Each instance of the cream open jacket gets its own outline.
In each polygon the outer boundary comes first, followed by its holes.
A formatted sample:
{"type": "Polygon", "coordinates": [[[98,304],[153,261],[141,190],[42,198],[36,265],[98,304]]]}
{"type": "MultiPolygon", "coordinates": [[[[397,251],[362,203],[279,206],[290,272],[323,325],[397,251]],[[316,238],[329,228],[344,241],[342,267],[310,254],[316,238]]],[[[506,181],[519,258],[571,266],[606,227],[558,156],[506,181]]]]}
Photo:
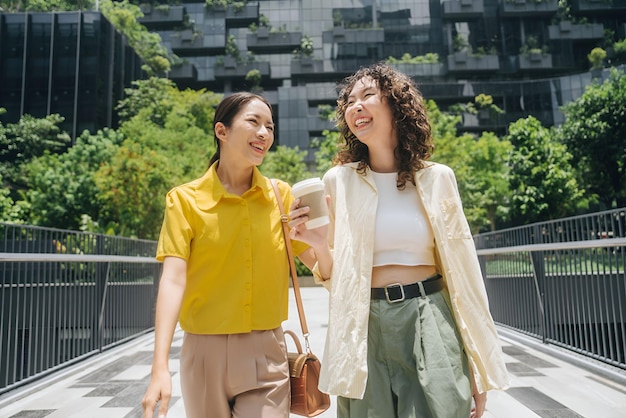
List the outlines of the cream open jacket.
{"type": "MultiPolygon", "coordinates": [[[[377,208],[377,194],[375,182],[369,171],[365,177],[356,172],[356,162],[331,168],[324,176],[323,181],[331,197],[329,242],[334,254],[334,263],[331,278],[323,283],[330,291],[329,325],[323,357],[319,386],[322,391],[335,395],[359,399],[363,397],[367,380],[367,337],[370,296],[375,216],[377,208]]],[[[447,166],[429,162],[426,167],[416,173],[417,194],[423,203],[433,228],[436,244],[436,261],[450,294],[453,310],[479,391],[508,388],[509,381],[494,323],[488,308],[488,301],[472,236],[463,211],[453,171],[447,166]]],[[[314,268],[314,273],[319,282],[319,273],[314,268]]]]}

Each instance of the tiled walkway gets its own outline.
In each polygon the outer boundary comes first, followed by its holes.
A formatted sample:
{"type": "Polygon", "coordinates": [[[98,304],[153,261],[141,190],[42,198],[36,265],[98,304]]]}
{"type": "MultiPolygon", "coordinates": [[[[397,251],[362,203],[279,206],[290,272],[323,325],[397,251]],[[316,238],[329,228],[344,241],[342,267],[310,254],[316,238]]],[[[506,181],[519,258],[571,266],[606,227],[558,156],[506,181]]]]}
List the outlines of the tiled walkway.
{"type": "MultiPolygon", "coordinates": [[[[594,363],[560,349],[549,347],[505,329],[499,329],[508,369],[512,378],[512,387],[505,392],[489,392],[485,418],[529,418],[533,417],[586,418],[626,418],[626,373],[598,363],[594,363]]],[[[75,418],[104,418],[141,417],[140,403],[149,380],[153,338],[151,333],[68,368],[37,382],[15,390],[0,397],[0,418],[18,417],[75,418]]],[[[311,348],[314,353],[321,355],[325,335],[327,304],[326,290],[316,287],[304,287],[302,292],[311,335],[311,348]]],[[[185,418],[179,387],[178,362],[182,333],[178,331],[175,336],[170,365],[173,375],[174,393],[168,418],[185,418]]],[[[291,309],[291,316],[284,325],[285,329],[299,330],[296,309],[291,309]]],[[[318,417],[322,418],[335,418],[334,404],[330,410],[318,417]]]]}

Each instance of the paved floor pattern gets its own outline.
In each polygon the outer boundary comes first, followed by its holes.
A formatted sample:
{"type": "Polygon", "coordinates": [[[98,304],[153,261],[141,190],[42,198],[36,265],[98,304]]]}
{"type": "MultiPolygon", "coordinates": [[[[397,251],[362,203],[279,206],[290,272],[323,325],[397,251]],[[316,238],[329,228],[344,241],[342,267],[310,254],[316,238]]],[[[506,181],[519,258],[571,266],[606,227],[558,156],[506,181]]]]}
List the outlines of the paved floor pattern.
{"type": "MultiPolygon", "coordinates": [[[[506,329],[498,329],[512,385],[507,391],[493,391],[489,393],[485,418],[626,418],[626,373],[607,366],[593,363],[562,350],[553,349],[506,329]]],[[[152,354],[153,334],[149,333],[123,345],[53,374],[41,380],[17,389],[0,397],[0,418],[128,418],[141,417],[141,400],[149,381],[152,354]]],[[[301,288],[311,335],[311,350],[318,355],[322,354],[326,325],[327,303],[326,290],[319,288],[301,288]]],[[[180,396],[179,357],[183,331],[177,330],[169,359],[173,381],[173,393],[168,418],[185,418],[184,406],[180,396]]],[[[291,315],[284,325],[285,329],[299,330],[298,318],[291,315]]],[[[330,410],[322,414],[319,418],[337,418],[333,405],[330,410]]],[[[297,315],[296,309],[291,309],[292,315],[297,315]]]]}

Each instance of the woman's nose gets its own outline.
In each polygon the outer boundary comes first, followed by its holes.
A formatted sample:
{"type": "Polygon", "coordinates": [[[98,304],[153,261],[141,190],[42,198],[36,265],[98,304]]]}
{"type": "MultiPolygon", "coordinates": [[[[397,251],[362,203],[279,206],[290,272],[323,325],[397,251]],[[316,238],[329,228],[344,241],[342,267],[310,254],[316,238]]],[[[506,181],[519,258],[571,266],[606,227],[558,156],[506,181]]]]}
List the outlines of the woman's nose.
{"type": "Polygon", "coordinates": [[[270,132],[265,125],[261,125],[257,133],[259,136],[265,138],[269,136],[270,134],[270,132]]]}

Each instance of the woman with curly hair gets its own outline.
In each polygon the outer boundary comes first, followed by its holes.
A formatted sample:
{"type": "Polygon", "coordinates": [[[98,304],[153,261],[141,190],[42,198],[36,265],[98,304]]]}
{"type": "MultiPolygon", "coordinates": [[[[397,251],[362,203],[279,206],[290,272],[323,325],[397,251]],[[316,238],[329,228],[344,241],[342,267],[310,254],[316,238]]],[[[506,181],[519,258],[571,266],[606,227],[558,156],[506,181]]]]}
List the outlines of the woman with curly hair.
{"type": "MultiPolygon", "coordinates": [[[[323,178],[330,201],[329,245],[333,253],[333,265],[313,269],[316,279],[330,290],[330,316],[320,383],[321,390],[337,396],[338,418],[453,418],[482,417],[486,404],[486,392],[491,389],[505,389],[508,385],[508,377],[494,323],[488,308],[488,301],[471,233],[463,211],[454,172],[446,166],[428,161],[433,149],[430,126],[421,94],[410,78],[385,64],[373,64],[346,78],[340,88],[337,111],[337,121],[344,143],[336,158],[336,164],[323,178]]],[[[291,237],[307,242],[311,233],[305,226],[308,210],[295,201],[291,208],[291,237]]]]}

